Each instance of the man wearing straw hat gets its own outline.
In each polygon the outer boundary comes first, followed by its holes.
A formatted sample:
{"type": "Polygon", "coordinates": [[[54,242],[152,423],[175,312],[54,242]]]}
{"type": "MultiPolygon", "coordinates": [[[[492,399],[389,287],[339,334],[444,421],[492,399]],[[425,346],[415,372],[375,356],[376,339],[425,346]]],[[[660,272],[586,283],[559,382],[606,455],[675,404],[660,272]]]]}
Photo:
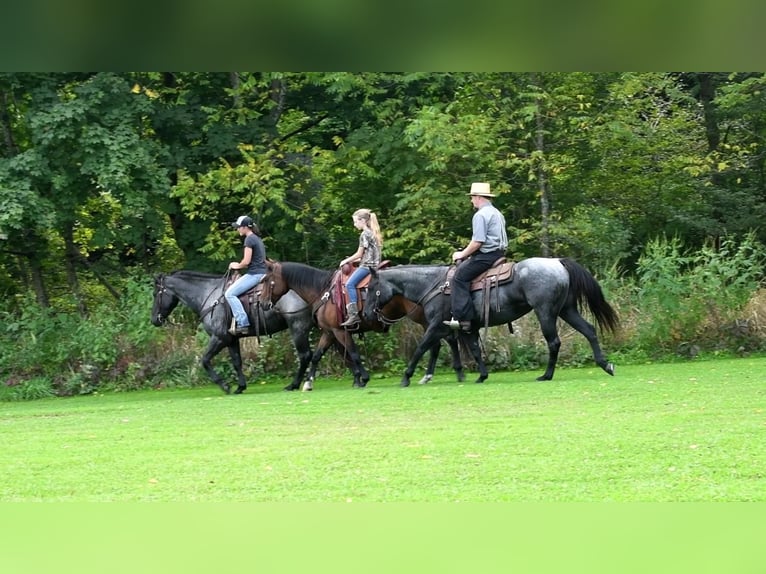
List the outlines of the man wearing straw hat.
{"type": "Polygon", "coordinates": [[[490,192],[490,183],[472,183],[469,195],[473,206],[476,211],[472,218],[472,237],[470,243],[462,250],[453,253],[452,259],[459,264],[451,282],[451,303],[452,319],[443,323],[455,330],[471,331],[471,323],[474,319],[474,308],[470,293],[470,282],[492,266],[499,258],[504,256],[508,245],[505,220],[501,212],[494,207],[490,199],[496,196],[490,192]]]}

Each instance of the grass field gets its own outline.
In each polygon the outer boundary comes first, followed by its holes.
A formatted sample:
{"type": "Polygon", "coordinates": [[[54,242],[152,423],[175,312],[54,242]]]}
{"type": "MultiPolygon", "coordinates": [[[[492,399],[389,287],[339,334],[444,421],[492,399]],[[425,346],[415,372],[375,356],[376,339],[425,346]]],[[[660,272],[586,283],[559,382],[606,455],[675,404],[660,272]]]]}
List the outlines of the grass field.
{"type": "Polygon", "coordinates": [[[613,379],[597,368],[559,369],[553,382],[534,382],[537,372],[493,373],[485,384],[458,383],[444,370],[428,385],[398,388],[398,378],[373,379],[366,389],[351,389],[350,380],[319,380],[313,393],[285,393],[281,383],[253,384],[243,396],[225,396],[214,386],[190,390],[157,390],[0,404],[0,429],[4,445],[0,453],[0,501],[303,501],[307,502],[456,501],[766,501],[766,358],[743,358],[620,367],[613,379]]]}

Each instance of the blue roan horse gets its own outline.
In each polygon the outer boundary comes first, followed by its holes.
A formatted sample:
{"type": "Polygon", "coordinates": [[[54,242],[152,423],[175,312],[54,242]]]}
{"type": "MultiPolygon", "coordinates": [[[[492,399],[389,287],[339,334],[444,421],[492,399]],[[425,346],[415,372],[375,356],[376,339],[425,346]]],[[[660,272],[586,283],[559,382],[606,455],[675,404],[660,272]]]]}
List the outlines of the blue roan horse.
{"type": "MultiPolygon", "coordinates": [[[[239,337],[228,333],[230,313],[228,305],[223,298],[224,277],[192,271],[179,271],[169,274],[160,274],[155,277],[154,288],[154,299],[151,321],[155,326],[161,326],[180,301],[197,314],[210,338],[201,362],[209,377],[228,394],[232,389],[212,367],[212,360],[222,349],[227,348],[233,365],[237,373],[238,385],[234,392],[239,395],[248,387],[243,373],[239,337]]],[[[284,390],[297,390],[312,357],[309,335],[313,325],[310,306],[294,292],[288,292],[272,309],[259,311],[257,318],[251,311],[251,325],[257,325],[259,335],[263,336],[289,329],[300,364],[292,382],[284,390]]]]}
{"type": "MultiPolygon", "coordinates": [[[[552,380],[561,343],[557,329],[557,318],[561,318],[586,337],[592,348],[595,361],[608,375],[614,375],[614,365],[606,360],[599,345],[595,328],[583,318],[579,311],[583,304],[587,305],[600,328],[614,331],[618,325],[617,314],[604,298],[601,287],[589,271],[572,259],[534,257],[516,263],[511,281],[492,288],[485,297],[483,290],[472,293],[477,319],[473,322],[471,332],[459,334],[476,360],[480,373],[478,382],[483,382],[488,376],[479,348],[478,332],[484,321],[484,311],[488,311],[488,326],[507,324],[534,310],[549,350],[549,356],[546,372],[536,380],[552,380]]],[[[449,266],[404,265],[381,270],[375,273],[368,286],[368,297],[363,312],[367,320],[372,320],[393,297],[400,296],[424,306],[428,326],[409,363],[400,385],[407,386],[423,353],[449,332],[449,328],[441,322],[450,318],[449,297],[443,294],[449,266]]]]}

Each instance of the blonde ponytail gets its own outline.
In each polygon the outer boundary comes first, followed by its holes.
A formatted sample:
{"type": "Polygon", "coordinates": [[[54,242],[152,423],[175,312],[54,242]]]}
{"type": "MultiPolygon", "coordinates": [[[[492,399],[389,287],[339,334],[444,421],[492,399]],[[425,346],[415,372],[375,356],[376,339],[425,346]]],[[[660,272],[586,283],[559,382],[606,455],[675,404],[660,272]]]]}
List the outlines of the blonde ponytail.
{"type": "Polygon", "coordinates": [[[368,209],[360,209],[353,213],[353,216],[367,221],[370,229],[376,238],[380,250],[382,251],[383,243],[383,238],[376,214],[368,209]]]}

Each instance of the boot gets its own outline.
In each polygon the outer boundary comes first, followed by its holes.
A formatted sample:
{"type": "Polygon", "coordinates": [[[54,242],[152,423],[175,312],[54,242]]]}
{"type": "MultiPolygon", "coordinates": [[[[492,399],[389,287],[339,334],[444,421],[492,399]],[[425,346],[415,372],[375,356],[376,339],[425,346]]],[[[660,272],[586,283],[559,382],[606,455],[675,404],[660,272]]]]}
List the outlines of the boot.
{"type": "Polygon", "coordinates": [[[349,327],[355,325],[360,322],[360,318],[358,312],[358,308],[356,303],[349,303],[346,307],[348,318],[340,325],[343,327],[349,327]]]}

